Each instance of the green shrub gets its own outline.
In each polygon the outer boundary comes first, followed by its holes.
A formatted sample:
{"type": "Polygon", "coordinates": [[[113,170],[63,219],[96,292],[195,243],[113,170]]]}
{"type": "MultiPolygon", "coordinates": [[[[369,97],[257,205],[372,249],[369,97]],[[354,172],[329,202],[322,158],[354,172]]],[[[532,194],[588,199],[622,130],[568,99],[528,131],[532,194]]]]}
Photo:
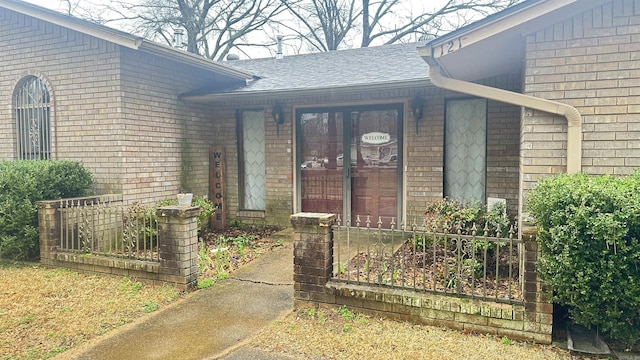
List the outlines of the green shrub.
{"type": "Polygon", "coordinates": [[[552,301],[568,306],[571,317],[578,323],[589,327],[597,326],[609,337],[633,346],[640,338],[640,172],[632,176],[624,177],[603,176],[589,177],[583,174],[563,175],[542,179],[528,196],[528,209],[537,222],[539,232],[538,237],[541,255],[537,268],[545,284],[550,285],[553,290],[552,301]]]}
{"type": "Polygon", "coordinates": [[[471,234],[473,226],[475,225],[477,234],[481,236],[486,227],[489,236],[495,236],[499,230],[501,236],[507,236],[510,229],[510,223],[506,214],[506,210],[503,204],[497,203],[489,209],[481,203],[465,204],[459,201],[450,199],[440,199],[429,204],[425,212],[426,219],[425,224],[428,231],[434,230],[440,232],[452,234],[456,234],[459,228],[462,234],[471,234]]]}
{"type": "MultiPolygon", "coordinates": [[[[197,227],[200,234],[204,231],[209,229],[210,222],[210,218],[214,212],[214,207],[213,203],[209,200],[203,197],[199,196],[194,196],[192,199],[192,205],[200,207],[201,210],[197,218],[197,227]]],[[[177,206],[178,202],[177,198],[166,198],[159,201],[156,205],[157,207],[168,206],[177,206]]]]}
{"type": "Polygon", "coordinates": [[[35,259],[39,256],[38,234],[37,201],[84,196],[89,194],[89,190],[92,184],[92,175],[78,163],[70,161],[2,161],[0,165],[0,257],[15,259],[35,259]]]}

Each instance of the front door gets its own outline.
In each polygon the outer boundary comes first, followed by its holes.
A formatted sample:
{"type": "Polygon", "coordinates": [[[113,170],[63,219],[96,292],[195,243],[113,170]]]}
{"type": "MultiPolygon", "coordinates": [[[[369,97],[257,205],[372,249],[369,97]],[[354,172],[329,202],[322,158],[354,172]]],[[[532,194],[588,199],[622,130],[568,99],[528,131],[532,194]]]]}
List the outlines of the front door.
{"type": "Polygon", "coordinates": [[[344,221],[351,220],[354,225],[358,215],[361,221],[361,226],[366,226],[367,217],[371,222],[372,227],[378,227],[378,221],[382,222],[383,227],[389,227],[392,219],[399,223],[401,198],[402,160],[402,106],[385,106],[303,110],[297,113],[297,122],[298,136],[297,141],[298,187],[299,209],[305,212],[325,212],[339,214],[344,221]]]}

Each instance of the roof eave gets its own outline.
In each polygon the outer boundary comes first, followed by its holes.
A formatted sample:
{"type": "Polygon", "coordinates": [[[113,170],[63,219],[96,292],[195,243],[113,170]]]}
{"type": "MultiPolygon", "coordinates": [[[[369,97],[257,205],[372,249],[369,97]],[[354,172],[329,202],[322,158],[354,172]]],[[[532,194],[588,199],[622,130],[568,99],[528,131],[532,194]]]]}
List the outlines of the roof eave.
{"type": "Polygon", "coordinates": [[[175,49],[145,40],[144,39],[139,48],[139,50],[149,52],[163,57],[176,58],[178,61],[195,66],[223,73],[230,76],[245,80],[249,80],[253,78],[253,74],[214,62],[208,59],[195,54],[175,49]]]}
{"type": "Polygon", "coordinates": [[[255,91],[242,91],[232,92],[214,93],[202,95],[186,96],[180,96],[181,99],[187,102],[198,103],[205,103],[223,101],[231,98],[236,99],[259,97],[279,97],[295,95],[305,95],[325,93],[329,92],[333,94],[360,91],[380,90],[392,88],[405,87],[417,87],[430,85],[427,76],[426,78],[399,82],[389,82],[360,85],[354,85],[334,87],[304,88],[286,89],[255,91]]]}
{"type": "Polygon", "coordinates": [[[233,77],[240,79],[251,79],[253,75],[249,73],[229,67],[218,64],[206,58],[152,42],[136,36],[101,25],[82,20],[31,4],[9,0],[0,0],[0,7],[57,25],[66,28],[98,38],[130,49],[143,51],[205,69],[218,72],[233,77]]]}
{"type": "Polygon", "coordinates": [[[505,70],[511,70],[519,66],[518,62],[522,63],[524,55],[524,38],[532,33],[561,20],[569,12],[601,4],[610,0],[530,0],[503,11],[429,42],[423,47],[419,48],[420,55],[430,64],[437,64],[445,75],[468,81],[473,81],[485,76],[493,76],[505,70]],[[477,59],[472,64],[467,61],[471,58],[477,59]]]}
{"type": "Polygon", "coordinates": [[[439,58],[445,56],[463,48],[477,43],[494,36],[499,33],[507,31],[519,25],[540,17],[544,15],[560,9],[571,4],[576,3],[581,0],[530,0],[512,9],[508,9],[501,13],[497,13],[495,17],[490,16],[484,19],[452,32],[442,37],[430,41],[427,45],[433,58],[439,58]]]}

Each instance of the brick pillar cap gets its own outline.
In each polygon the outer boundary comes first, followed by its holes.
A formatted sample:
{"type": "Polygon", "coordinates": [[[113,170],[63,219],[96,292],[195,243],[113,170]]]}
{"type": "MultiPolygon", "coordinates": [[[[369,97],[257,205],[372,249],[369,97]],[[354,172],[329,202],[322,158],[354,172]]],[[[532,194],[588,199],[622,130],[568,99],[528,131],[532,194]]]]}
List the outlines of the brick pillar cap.
{"type": "Polygon", "coordinates": [[[323,225],[325,226],[333,224],[335,218],[335,214],[323,213],[298,213],[290,216],[290,222],[294,225],[323,225]]]}
{"type": "Polygon", "coordinates": [[[176,217],[187,218],[196,217],[201,211],[200,207],[194,206],[168,206],[164,207],[161,207],[156,210],[157,217],[176,217]]]}

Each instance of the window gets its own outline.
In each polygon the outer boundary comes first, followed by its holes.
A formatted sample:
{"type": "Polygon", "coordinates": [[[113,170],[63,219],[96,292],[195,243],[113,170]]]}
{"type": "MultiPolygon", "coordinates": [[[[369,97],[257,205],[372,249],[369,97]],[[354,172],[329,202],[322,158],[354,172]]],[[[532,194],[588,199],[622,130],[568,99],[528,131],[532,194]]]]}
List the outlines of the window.
{"type": "Polygon", "coordinates": [[[17,134],[17,151],[19,159],[36,160],[51,159],[51,122],[50,95],[45,83],[40,79],[34,76],[29,76],[20,81],[16,89],[14,101],[14,106],[17,134]]]}
{"type": "Polygon", "coordinates": [[[464,100],[449,100],[446,105],[445,136],[445,158],[444,181],[444,193],[446,197],[466,202],[485,202],[486,170],[486,134],[487,114],[486,99],[466,99],[464,100]]]}
{"type": "Polygon", "coordinates": [[[243,210],[260,210],[262,211],[266,209],[266,192],[265,181],[266,177],[265,162],[265,134],[264,111],[241,111],[239,116],[238,127],[239,148],[240,182],[240,208],[243,210]]]}

